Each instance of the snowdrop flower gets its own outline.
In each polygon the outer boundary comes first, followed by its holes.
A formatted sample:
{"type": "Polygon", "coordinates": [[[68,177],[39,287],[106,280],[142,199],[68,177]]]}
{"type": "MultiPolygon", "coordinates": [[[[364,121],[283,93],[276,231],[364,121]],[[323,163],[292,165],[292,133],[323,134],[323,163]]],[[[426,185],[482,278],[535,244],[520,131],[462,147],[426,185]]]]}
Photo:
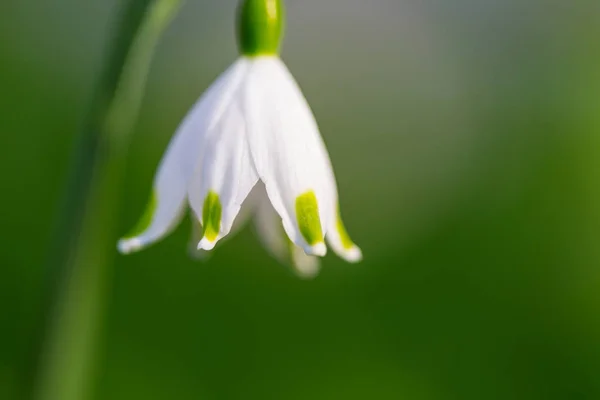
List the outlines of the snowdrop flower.
{"type": "Polygon", "coordinates": [[[198,250],[210,251],[219,240],[229,234],[234,224],[240,227],[249,216],[254,216],[259,236],[272,254],[281,259],[290,259],[300,274],[310,276],[319,271],[316,256],[326,255],[325,239],[338,255],[350,262],[358,262],[362,257],[361,251],[348,236],[340,216],[336,183],[329,157],[310,108],[291,74],[278,55],[283,28],[283,6],[281,0],[242,0],[238,16],[238,35],[241,57],[219,77],[193,107],[176,132],[160,164],[154,182],[154,189],[147,209],[134,232],[118,242],[118,249],[125,254],[140,250],[165,236],[177,226],[185,212],[188,201],[192,211],[198,250]]]}

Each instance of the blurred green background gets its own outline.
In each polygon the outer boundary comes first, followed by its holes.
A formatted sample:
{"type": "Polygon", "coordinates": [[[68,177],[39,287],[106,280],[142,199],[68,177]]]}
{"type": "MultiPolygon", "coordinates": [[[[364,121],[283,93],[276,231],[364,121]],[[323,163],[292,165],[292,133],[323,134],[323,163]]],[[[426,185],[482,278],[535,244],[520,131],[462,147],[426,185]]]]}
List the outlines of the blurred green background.
{"type": "MultiPolygon", "coordinates": [[[[208,262],[198,263],[187,258],[188,220],[168,238],[144,252],[126,257],[115,254],[106,295],[94,385],[95,399],[600,399],[600,5],[597,1],[509,0],[287,0],[288,26],[283,57],[302,87],[316,115],[336,169],[346,224],[366,256],[363,264],[349,265],[332,255],[325,257],[321,274],[310,282],[296,278],[265,253],[250,227],[218,249],[208,262]]],[[[104,62],[121,1],[23,0],[0,2],[0,228],[0,399],[19,399],[30,388],[46,285],[45,262],[64,197],[72,150],[104,62]]],[[[236,0],[208,1],[188,0],[157,48],[126,171],[118,218],[121,234],[133,225],[143,209],[157,163],[176,127],[194,101],[237,56],[233,20],[236,0]]]]}

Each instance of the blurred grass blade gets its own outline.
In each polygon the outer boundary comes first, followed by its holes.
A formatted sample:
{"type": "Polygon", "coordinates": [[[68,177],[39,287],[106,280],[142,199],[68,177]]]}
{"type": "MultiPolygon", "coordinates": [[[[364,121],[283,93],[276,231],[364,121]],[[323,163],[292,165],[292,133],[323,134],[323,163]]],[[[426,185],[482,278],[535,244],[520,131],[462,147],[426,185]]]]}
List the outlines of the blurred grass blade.
{"type": "Polygon", "coordinates": [[[128,139],[131,133],[138,114],[155,45],[158,41],[163,31],[174,16],[179,7],[181,0],[156,0],[152,4],[142,25],[132,44],[130,53],[123,67],[114,98],[110,105],[106,119],[105,129],[107,134],[113,135],[107,139],[116,144],[127,145],[128,139]]]}
{"type": "Polygon", "coordinates": [[[81,400],[89,397],[94,363],[94,350],[101,320],[102,310],[116,242],[115,227],[120,181],[130,136],[137,118],[154,49],[162,33],[178,10],[181,0],[131,0],[126,5],[114,39],[112,53],[104,76],[99,82],[90,111],[82,131],[60,228],[57,232],[54,252],[50,255],[49,276],[52,281],[47,303],[46,326],[42,340],[36,375],[38,379],[32,390],[32,397],[39,400],[81,400]]]}

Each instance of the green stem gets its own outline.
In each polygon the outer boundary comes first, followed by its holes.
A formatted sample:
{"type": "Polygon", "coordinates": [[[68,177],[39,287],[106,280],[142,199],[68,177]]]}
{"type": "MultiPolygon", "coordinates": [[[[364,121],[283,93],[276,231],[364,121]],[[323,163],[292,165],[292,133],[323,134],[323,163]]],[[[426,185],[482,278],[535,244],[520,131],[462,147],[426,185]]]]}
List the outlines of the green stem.
{"type": "Polygon", "coordinates": [[[102,317],[102,310],[115,249],[116,237],[115,233],[121,175],[124,168],[125,158],[133,127],[136,122],[155,45],[179,7],[181,0],[130,0],[127,5],[114,42],[113,54],[107,66],[107,73],[99,83],[89,116],[82,134],[61,227],[58,231],[55,252],[51,256],[49,272],[56,281],[51,293],[47,328],[42,342],[36,384],[33,390],[33,398],[40,400],[81,400],[89,397],[94,363],[94,350],[102,317]]]}

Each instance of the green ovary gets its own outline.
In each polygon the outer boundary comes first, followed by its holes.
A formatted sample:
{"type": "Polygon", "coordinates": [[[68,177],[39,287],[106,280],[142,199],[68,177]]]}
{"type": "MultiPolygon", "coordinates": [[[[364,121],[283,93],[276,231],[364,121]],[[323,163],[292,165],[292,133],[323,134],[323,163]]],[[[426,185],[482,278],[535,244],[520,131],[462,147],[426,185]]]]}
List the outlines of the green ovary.
{"type": "Polygon", "coordinates": [[[241,53],[246,56],[275,55],[278,54],[284,28],[284,9],[282,0],[241,0],[240,4],[237,24],[238,42],[241,53]]]}
{"type": "Polygon", "coordinates": [[[296,198],[296,216],[299,230],[306,241],[310,246],[323,242],[323,235],[319,215],[317,199],[314,191],[309,191],[296,198]]]}
{"type": "Polygon", "coordinates": [[[219,233],[221,221],[222,209],[218,194],[213,191],[209,191],[204,201],[202,217],[204,232],[204,237],[210,241],[215,241],[217,238],[219,233]]]}

